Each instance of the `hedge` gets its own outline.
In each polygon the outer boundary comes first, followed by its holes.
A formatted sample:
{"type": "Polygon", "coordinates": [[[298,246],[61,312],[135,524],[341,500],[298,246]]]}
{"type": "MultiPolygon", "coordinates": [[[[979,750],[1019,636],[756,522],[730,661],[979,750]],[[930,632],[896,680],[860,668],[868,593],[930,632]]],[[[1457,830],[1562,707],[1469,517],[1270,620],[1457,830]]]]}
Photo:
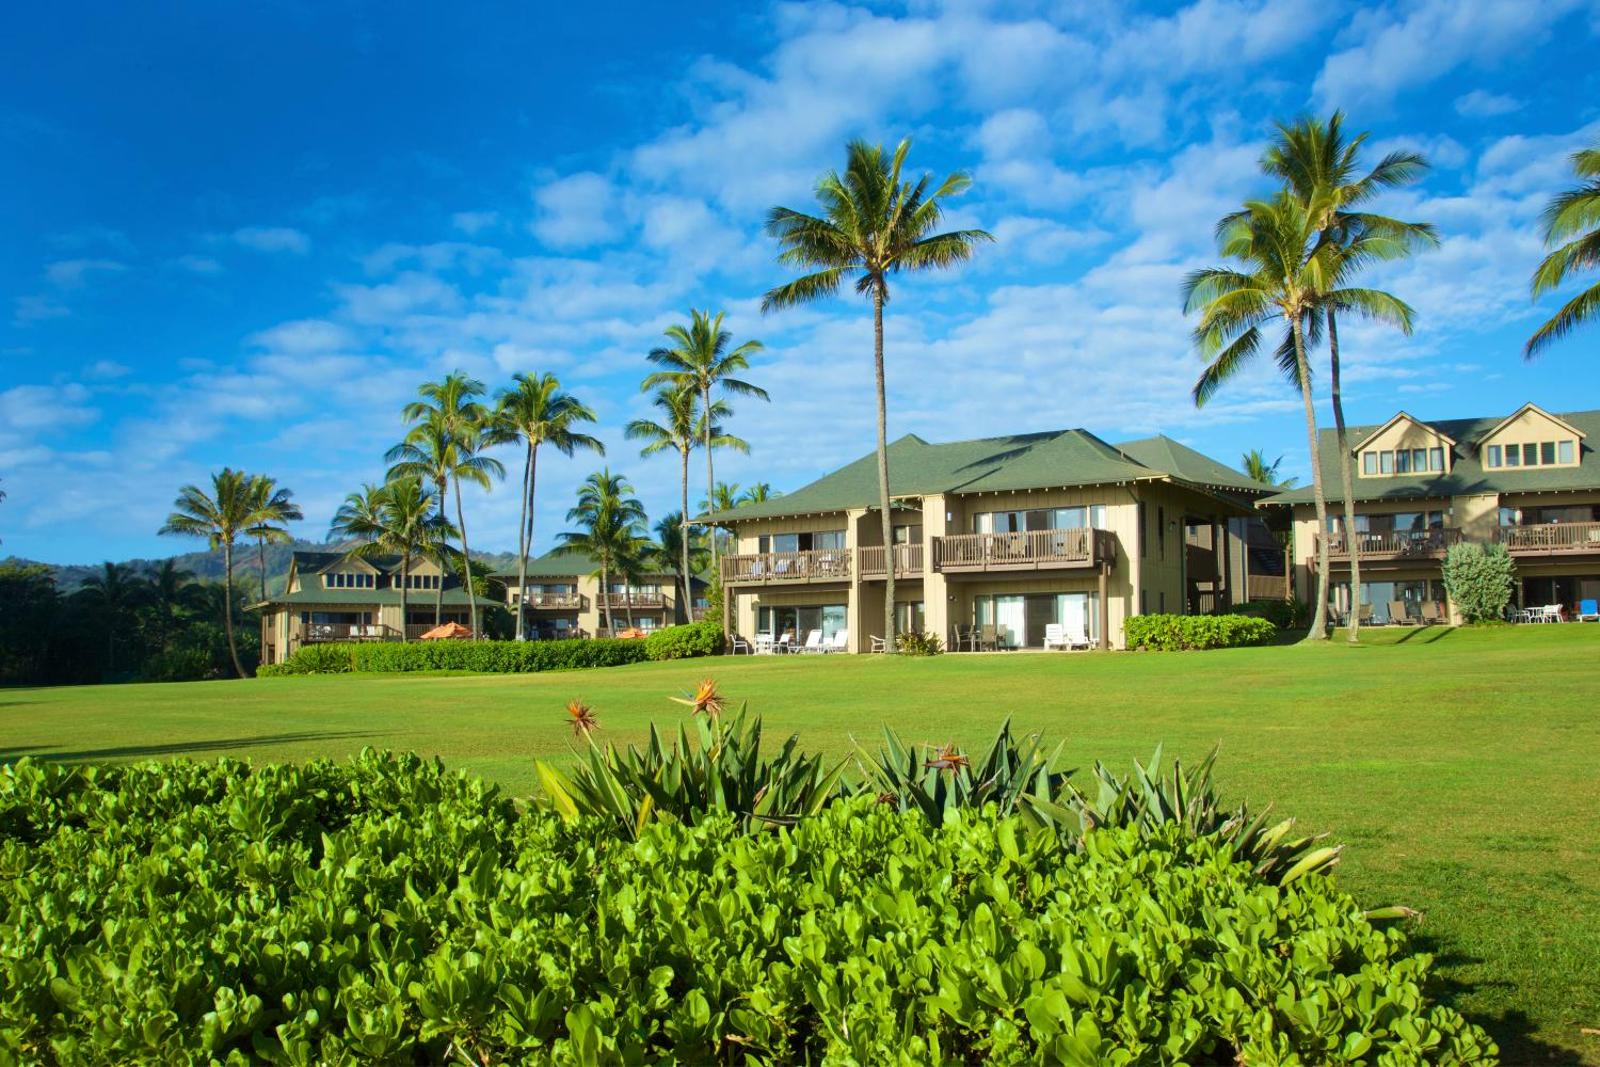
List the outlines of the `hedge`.
{"type": "Polygon", "coordinates": [[[1277,632],[1273,623],[1263,618],[1239,615],[1191,615],[1154,614],[1129,617],[1123,624],[1127,648],[1161,651],[1201,650],[1266,644],[1277,632]]]}
{"type": "Polygon", "coordinates": [[[449,670],[496,673],[519,673],[615,666],[652,659],[663,660],[715,654],[722,650],[722,632],[716,624],[702,623],[666,628],[644,639],[603,638],[521,642],[444,640],[411,642],[337,643],[301,646],[284,663],[258,668],[258,677],[321,673],[434,671],[449,670]]]}
{"type": "Polygon", "coordinates": [[[538,808],[524,811],[484,781],[448,774],[435,762],[365,753],[350,763],[252,767],[237,761],[76,768],[22,760],[0,770],[0,1060],[36,1062],[929,1063],[1493,1063],[1496,1048],[1479,1028],[1430,998],[1430,961],[1321,875],[1272,886],[1210,838],[1124,829],[1092,831],[1077,852],[1057,836],[982,811],[933,826],[862,797],[790,828],[752,836],[722,816],[694,826],[656,822],[628,842],[597,821],[568,823],[538,808]]]}

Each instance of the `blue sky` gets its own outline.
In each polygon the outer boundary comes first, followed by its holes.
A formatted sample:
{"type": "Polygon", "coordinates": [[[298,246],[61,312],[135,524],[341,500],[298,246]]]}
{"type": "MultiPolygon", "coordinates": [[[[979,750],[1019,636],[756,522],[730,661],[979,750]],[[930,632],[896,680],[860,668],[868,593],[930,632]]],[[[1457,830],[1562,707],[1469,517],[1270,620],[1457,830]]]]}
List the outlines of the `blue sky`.
{"type": "MultiPolygon", "coordinates": [[[[9,206],[0,264],[0,551],[66,564],[187,549],[155,534],[178,487],[226,464],[272,474],[295,490],[317,539],[343,494],[382,475],[381,453],[403,433],[398,412],[420,381],[462,367],[498,388],[516,371],[551,370],[600,413],[611,466],[632,476],[653,516],[675,505],[676,463],[639,458],[619,429],[646,409],[637,389],[645,353],[691,306],[725,309],[736,337],[767,343],[750,376],[773,394],[772,404],[740,402],[731,427],[752,442],[750,456],[719,455],[719,476],[791,489],[872,448],[870,313],[854,297],[762,318],[758,296],[783,276],[759,224],[771,204],[807,207],[816,174],[841,163],[846,139],[912,137],[917,168],[970,170],[976,184],[950,217],[998,235],[969,267],[897,288],[887,328],[891,431],[941,439],[1082,425],[1112,440],[1162,431],[1230,461],[1257,445],[1303,471],[1306,451],[1297,401],[1264,367],[1200,412],[1186,398],[1197,368],[1177,294],[1183,272],[1211,260],[1214,220],[1261,187],[1254,165],[1273,118],[1343,107],[1379,150],[1405,144],[1435,163],[1427,182],[1388,198],[1385,208],[1439,226],[1442,247],[1375,277],[1418,310],[1415,336],[1349,328],[1347,406],[1353,420],[1380,421],[1402,407],[1424,418],[1508,412],[1527,399],[1558,410],[1600,406],[1599,329],[1574,337],[1531,366],[1519,350],[1542,312],[1526,296],[1543,200],[1567,182],[1565,155],[1600,138],[1599,3],[1571,0],[1421,0],[1372,6],[1313,0],[1202,0],[1158,7],[1034,3],[731,5],[164,5],[158,18],[122,5],[36,5],[13,12],[0,45],[0,183],[9,206]]],[[[538,522],[541,549],[561,530],[573,487],[597,462],[586,457],[543,464],[538,522]]],[[[514,547],[516,492],[504,486],[468,498],[475,547],[514,547]]]]}

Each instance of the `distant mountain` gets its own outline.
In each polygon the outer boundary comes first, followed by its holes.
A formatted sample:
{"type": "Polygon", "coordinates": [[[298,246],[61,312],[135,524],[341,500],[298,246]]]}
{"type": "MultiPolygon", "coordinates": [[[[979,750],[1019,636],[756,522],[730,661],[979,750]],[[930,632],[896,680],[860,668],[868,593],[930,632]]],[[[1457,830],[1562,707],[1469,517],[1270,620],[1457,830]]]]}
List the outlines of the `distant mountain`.
{"type": "MultiPolygon", "coordinates": [[[[169,557],[180,570],[189,571],[197,580],[221,582],[224,570],[221,550],[189,552],[168,557],[114,561],[143,573],[155,572],[169,557]]],[[[282,592],[291,555],[296,551],[335,551],[346,546],[340,543],[297,540],[287,544],[266,546],[267,589],[270,594],[282,592]]],[[[235,580],[244,588],[258,591],[260,570],[256,545],[242,543],[235,548],[235,580]]],[[[74,591],[90,576],[102,571],[102,563],[61,565],[45,564],[54,572],[58,588],[65,594],[74,591]]],[[[508,570],[515,565],[516,553],[475,553],[475,562],[487,565],[497,571],[508,570]]],[[[12,556],[3,562],[25,564],[36,562],[12,556]]]]}

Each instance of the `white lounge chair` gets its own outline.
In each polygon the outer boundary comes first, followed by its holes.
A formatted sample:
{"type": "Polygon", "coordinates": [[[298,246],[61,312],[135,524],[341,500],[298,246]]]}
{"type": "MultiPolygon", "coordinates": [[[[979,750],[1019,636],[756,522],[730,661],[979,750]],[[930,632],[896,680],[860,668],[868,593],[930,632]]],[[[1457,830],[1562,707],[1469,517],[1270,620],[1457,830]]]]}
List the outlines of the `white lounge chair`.
{"type": "Polygon", "coordinates": [[[1056,623],[1046,624],[1043,645],[1044,650],[1049,650],[1053,648],[1065,650],[1067,646],[1064,626],[1056,623]]]}
{"type": "Polygon", "coordinates": [[[1065,645],[1068,649],[1077,648],[1089,649],[1091,644],[1088,632],[1086,610],[1081,601],[1069,601],[1066,606],[1065,619],[1063,626],[1065,645]]]}
{"type": "Polygon", "coordinates": [[[809,631],[804,645],[796,651],[807,653],[821,653],[825,651],[823,640],[823,632],[819,628],[809,631]]]}
{"type": "Polygon", "coordinates": [[[775,642],[773,636],[770,632],[759,633],[756,639],[755,651],[759,654],[772,654],[775,649],[775,642]]]}
{"type": "Polygon", "coordinates": [[[793,640],[793,636],[791,632],[785,631],[777,640],[773,647],[774,652],[780,654],[795,651],[793,640]]]}
{"type": "Polygon", "coordinates": [[[824,653],[843,652],[848,651],[848,629],[840,629],[835,631],[832,638],[826,642],[822,650],[824,653]]]}

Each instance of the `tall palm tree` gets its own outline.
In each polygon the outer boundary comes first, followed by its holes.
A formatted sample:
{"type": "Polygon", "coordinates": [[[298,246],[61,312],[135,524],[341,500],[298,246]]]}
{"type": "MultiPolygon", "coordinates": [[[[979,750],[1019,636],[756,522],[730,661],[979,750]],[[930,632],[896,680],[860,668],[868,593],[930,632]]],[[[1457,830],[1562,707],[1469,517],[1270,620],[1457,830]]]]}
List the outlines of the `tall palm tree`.
{"type": "Polygon", "coordinates": [[[590,475],[579,488],[577,504],[566,513],[568,521],[576,523],[580,529],[559,534],[560,551],[585,553],[596,562],[607,629],[614,634],[615,629],[610,596],[610,576],[615,573],[626,573],[639,551],[645,517],[643,506],[634,495],[635,489],[624,476],[612,474],[608,468],[590,475]]]}
{"type": "Polygon", "coordinates": [[[274,478],[259,474],[252,479],[252,494],[253,512],[246,533],[257,541],[261,601],[267,598],[265,546],[269,542],[276,544],[290,543],[293,538],[282,524],[303,519],[301,509],[292,502],[293,491],[278,486],[274,478]]]}
{"type": "Polygon", "coordinates": [[[171,558],[163,561],[150,580],[150,606],[154,612],[160,647],[163,652],[167,649],[171,634],[176,627],[178,614],[189,598],[185,595],[188,585],[194,578],[193,572],[180,568],[171,558]]]}
{"type": "MultiPolygon", "coordinates": [[[[694,447],[728,448],[747,453],[749,449],[748,443],[737,437],[726,433],[717,421],[727,417],[732,411],[721,399],[712,402],[709,426],[700,404],[700,395],[694,384],[665,382],[658,387],[652,402],[661,412],[661,420],[637,419],[626,425],[625,435],[628,439],[644,441],[640,455],[647,457],[670,449],[677,452],[680,460],[680,522],[687,513],[688,505],[689,456],[694,447]]],[[[682,536],[675,539],[681,550],[681,560],[673,568],[685,575],[689,574],[689,537],[682,536]]]]}
{"type": "MultiPolygon", "coordinates": [[[[1291,124],[1280,123],[1261,163],[1264,172],[1282,180],[1288,190],[1304,204],[1311,216],[1317,245],[1329,245],[1342,254],[1340,277],[1346,281],[1368,262],[1404,257],[1420,245],[1437,245],[1436,235],[1431,225],[1407,222],[1361,210],[1361,206],[1384,190],[1405,186],[1420,179],[1429,166],[1423,155],[1400,151],[1390,152],[1363,175],[1359,154],[1369,135],[1364,132],[1348,139],[1343,132],[1343,113],[1336,110],[1326,122],[1306,116],[1291,124]]],[[[1344,529],[1351,534],[1355,528],[1354,473],[1343,408],[1337,301],[1326,301],[1323,310],[1330,361],[1330,395],[1339,453],[1344,529]]],[[[1361,586],[1359,553],[1350,553],[1352,608],[1359,604],[1361,586]]],[[[1347,638],[1353,644],[1359,640],[1360,610],[1350,611],[1347,638]]]]}
{"type": "Polygon", "coordinates": [[[132,567],[107,561],[103,564],[102,571],[85,579],[76,596],[90,605],[106,632],[106,670],[113,673],[116,668],[116,640],[118,635],[126,630],[135,610],[149,599],[150,590],[149,583],[137,574],[132,567]]]}
{"type": "Polygon", "coordinates": [[[241,471],[225,468],[213,475],[210,494],[195,485],[183,486],[174,504],[174,510],[158,532],[164,535],[180,535],[206,538],[210,549],[222,551],[224,563],[224,595],[223,622],[232,662],[238,677],[243,678],[245,673],[238,655],[233,623],[234,604],[233,583],[233,550],[239,536],[251,525],[256,510],[252,477],[241,471]]]}
{"type": "MultiPolygon", "coordinates": [[[[403,417],[414,425],[403,441],[388,452],[385,460],[391,464],[386,480],[413,477],[432,481],[440,493],[440,514],[444,514],[443,493],[453,487],[456,510],[456,524],[462,547],[459,569],[462,587],[469,606],[470,625],[474,640],[480,636],[476,598],[470,572],[470,553],[461,494],[461,481],[468,481],[488,490],[493,478],[504,477],[504,467],[497,459],[481,454],[493,425],[493,416],[476,398],[484,394],[484,384],[457,371],[436,382],[424,383],[418,390],[421,399],[405,406],[403,417]]],[[[442,615],[442,581],[435,614],[442,615]]]]}
{"type": "MultiPolygon", "coordinates": [[[[814,190],[822,212],[814,216],[778,206],[770,211],[765,229],[782,247],[778,262],[810,272],[768,292],[761,303],[764,312],[811,302],[836,293],[847,277],[854,277],[856,292],[871,299],[873,310],[879,492],[883,545],[892,544],[883,341],[883,310],[890,297],[889,276],[902,272],[946,268],[967,260],[978,243],[994,239],[984,230],[954,230],[936,234],[945,201],[970,187],[970,176],[957,171],[930,191],[931,175],[925,174],[915,181],[902,181],[901,173],[911,141],[901,140],[890,158],[881,146],[855,140],[848,145],[845,175],[830,171],[820,178],[814,190]]],[[[885,639],[890,649],[895,648],[895,596],[893,568],[888,569],[885,586],[885,639]]]]}
{"type": "MultiPolygon", "coordinates": [[[[1546,245],[1552,249],[1535,271],[1532,281],[1532,296],[1536,300],[1544,293],[1563,284],[1571,273],[1600,267],[1600,145],[1573,153],[1571,160],[1574,173],[1581,183],[1554,196],[1542,215],[1546,245]]],[[[1567,301],[1530,339],[1525,346],[1525,358],[1532,359],[1551,343],[1581,324],[1600,316],[1600,280],[1567,301]]]]}
{"type": "MultiPolygon", "coordinates": [[[[551,374],[533,375],[519,373],[513,376],[513,385],[498,394],[494,438],[496,443],[522,442],[525,451],[519,536],[518,588],[525,597],[528,559],[533,549],[537,455],[540,446],[547,443],[569,458],[580,447],[604,455],[604,446],[599,439],[574,429],[578,424],[596,422],[595,412],[571,395],[563,392],[557,378],[551,374]]],[[[525,639],[525,618],[520,608],[517,614],[515,636],[518,641],[525,639]]]]}
{"type": "MultiPolygon", "coordinates": [[[[647,356],[650,361],[663,369],[647,376],[641,384],[641,391],[647,391],[667,383],[692,387],[699,393],[702,412],[713,411],[712,389],[720,389],[723,393],[769,400],[768,392],[734,375],[749,370],[748,357],[763,349],[762,343],[753,339],[730,350],[731,333],[722,327],[723,313],[719,312],[713,317],[707,312],[692,310],[689,325],[674,324],[664,331],[672,345],[655,348],[647,356]]],[[[714,446],[712,420],[707,419],[702,428],[702,446],[705,451],[707,493],[715,485],[712,455],[714,446]]],[[[713,540],[713,559],[717,553],[713,540]]]]}
{"type": "MultiPolygon", "coordinates": [[[[710,496],[700,501],[699,506],[702,511],[727,511],[738,507],[742,500],[739,483],[717,482],[713,488],[710,496]]],[[[712,548],[712,557],[714,563],[719,548],[724,542],[725,531],[719,526],[712,526],[709,531],[712,548]]]]}
{"type": "Polygon", "coordinates": [[[1262,449],[1252,448],[1241,456],[1241,465],[1247,477],[1252,481],[1281,490],[1292,489],[1297,479],[1293,477],[1280,477],[1278,472],[1283,459],[1282,455],[1268,463],[1262,449]]]}
{"type": "Polygon", "coordinates": [[[684,621],[692,621],[692,576],[704,565],[708,554],[703,544],[691,536],[682,512],[669,512],[652,527],[657,540],[648,554],[652,563],[673,573],[678,584],[684,621]]]}
{"type": "Polygon", "coordinates": [[[331,535],[360,542],[346,553],[350,557],[368,559],[378,555],[400,555],[401,628],[402,640],[408,640],[410,575],[413,561],[427,559],[439,561],[443,565],[449,537],[456,532],[442,514],[435,513],[433,497],[419,477],[403,477],[381,486],[365,485],[361,492],[349,494],[334,516],[330,530],[331,535]]]}

